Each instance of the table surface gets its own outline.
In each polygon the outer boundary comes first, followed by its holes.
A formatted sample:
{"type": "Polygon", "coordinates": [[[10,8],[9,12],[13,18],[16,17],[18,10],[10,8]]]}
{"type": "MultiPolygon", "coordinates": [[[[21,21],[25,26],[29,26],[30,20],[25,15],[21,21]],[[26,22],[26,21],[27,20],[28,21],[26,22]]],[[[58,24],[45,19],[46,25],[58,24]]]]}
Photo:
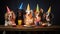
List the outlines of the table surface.
{"type": "Polygon", "coordinates": [[[38,26],[26,27],[22,25],[20,27],[19,25],[13,26],[8,26],[0,25],[0,31],[5,31],[3,30],[8,31],[59,31],[60,30],[60,26],[52,26],[46,27],[38,26]]]}

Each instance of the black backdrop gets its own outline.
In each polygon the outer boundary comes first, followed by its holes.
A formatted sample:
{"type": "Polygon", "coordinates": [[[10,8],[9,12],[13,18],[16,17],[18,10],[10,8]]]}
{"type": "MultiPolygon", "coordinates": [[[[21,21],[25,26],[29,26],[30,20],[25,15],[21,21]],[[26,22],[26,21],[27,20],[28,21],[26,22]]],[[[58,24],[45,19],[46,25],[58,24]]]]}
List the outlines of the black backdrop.
{"type": "Polygon", "coordinates": [[[54,16],[53,23],[52,24],[56,25],[60,25],[60,12],[59,8],[60,10],[60,5],[59,0],[0,0],[0,25],[3,25],[4,23],[4,15],[6,11],[6,6],[10,7],[9,8],[15,12],[16,15],[17,11],[17,10],[20,4],[23,2],[23,9],[25,10],[28,3],[29,3],[32,10],[36,8],[36,4],[38,3],[40,8],[43,8],[45,12],[48,10],[49,6],[53,7],[52,8],[51,12],[55,15],[54,16]]]}

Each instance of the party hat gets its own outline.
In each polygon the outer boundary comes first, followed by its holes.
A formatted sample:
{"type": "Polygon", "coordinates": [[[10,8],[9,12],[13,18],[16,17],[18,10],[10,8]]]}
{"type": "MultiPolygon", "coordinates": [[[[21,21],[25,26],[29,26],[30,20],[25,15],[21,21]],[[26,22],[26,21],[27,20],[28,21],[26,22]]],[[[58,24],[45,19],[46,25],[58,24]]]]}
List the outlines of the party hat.
{"type": "Polygon", "coordinates": [[[26,11],[28,15],[30,12],[30,7],[29,3],[28,3],[26,11]]]}
{"type": "Polygon", "coordinates": [[[19,8],[19,9],[23,9],[23,4],[22,2],[19,8]]]}
{"type": "Polygon", "coordinates": [[[7,5],[7,12],[10,13],[10,10],[7,5]]]}
{"type": "Polygon", "coordinates": [[[28,3],[27,8],[27,10],[30,11],[30,5],[28,3]]]}
{"type": "Polygon", "coordinates": [[[39,12],[39,7],[37,3],[36,12],[39,12]]]}
{"type": "Polygon", "coordinates": [[[51,5],[48,10],[48,13],[52,12],[51,11],[51,5]]]}

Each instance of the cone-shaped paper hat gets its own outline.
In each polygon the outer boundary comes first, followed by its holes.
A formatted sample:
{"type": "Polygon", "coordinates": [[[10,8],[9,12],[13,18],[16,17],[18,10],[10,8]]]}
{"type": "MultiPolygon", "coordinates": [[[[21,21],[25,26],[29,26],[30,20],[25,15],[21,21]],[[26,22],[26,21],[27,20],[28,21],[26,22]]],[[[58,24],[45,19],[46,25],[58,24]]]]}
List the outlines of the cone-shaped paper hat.
{"type": "Polygon", "coordinates": [[[7,5],[7,12],[10,13],[10,10],[7,5]]]}
{"type": "Polygon", "coordinates": [[[39,7],[37,3],[36,12],[39,12],[39,7]]]}
{"type": "Polygon", "coordinates": [[[30,11],[30,5],[28,3],[27,8],[27,10],[30,11]]]}
{"type": "Polygon", "coordinates": [[[19,9],[23,9],[23,4],[22,2],[19,8],[19,9]]]}
{"type": "Polygon", "coordinates": [[[51,11],[51,5],[48,10],[48,13],[52,12],[51,11]]]}

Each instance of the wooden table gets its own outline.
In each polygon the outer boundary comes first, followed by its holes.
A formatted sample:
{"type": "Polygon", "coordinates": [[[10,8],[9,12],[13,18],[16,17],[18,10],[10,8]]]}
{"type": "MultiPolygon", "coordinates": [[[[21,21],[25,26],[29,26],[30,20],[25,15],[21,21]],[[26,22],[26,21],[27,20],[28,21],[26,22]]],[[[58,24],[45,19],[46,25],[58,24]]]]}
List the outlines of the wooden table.
{"type": "Polygon", "coordinates": [[[23,25],[19,26],[17,25],[13,27],[11,26],[6,26],[0,25],[0,31],[5,31],[3,30],[8,31],[60,31],[60,26],[55,26],[45,27],[39,26],[27,27],[21,26],[23,25]]]}

